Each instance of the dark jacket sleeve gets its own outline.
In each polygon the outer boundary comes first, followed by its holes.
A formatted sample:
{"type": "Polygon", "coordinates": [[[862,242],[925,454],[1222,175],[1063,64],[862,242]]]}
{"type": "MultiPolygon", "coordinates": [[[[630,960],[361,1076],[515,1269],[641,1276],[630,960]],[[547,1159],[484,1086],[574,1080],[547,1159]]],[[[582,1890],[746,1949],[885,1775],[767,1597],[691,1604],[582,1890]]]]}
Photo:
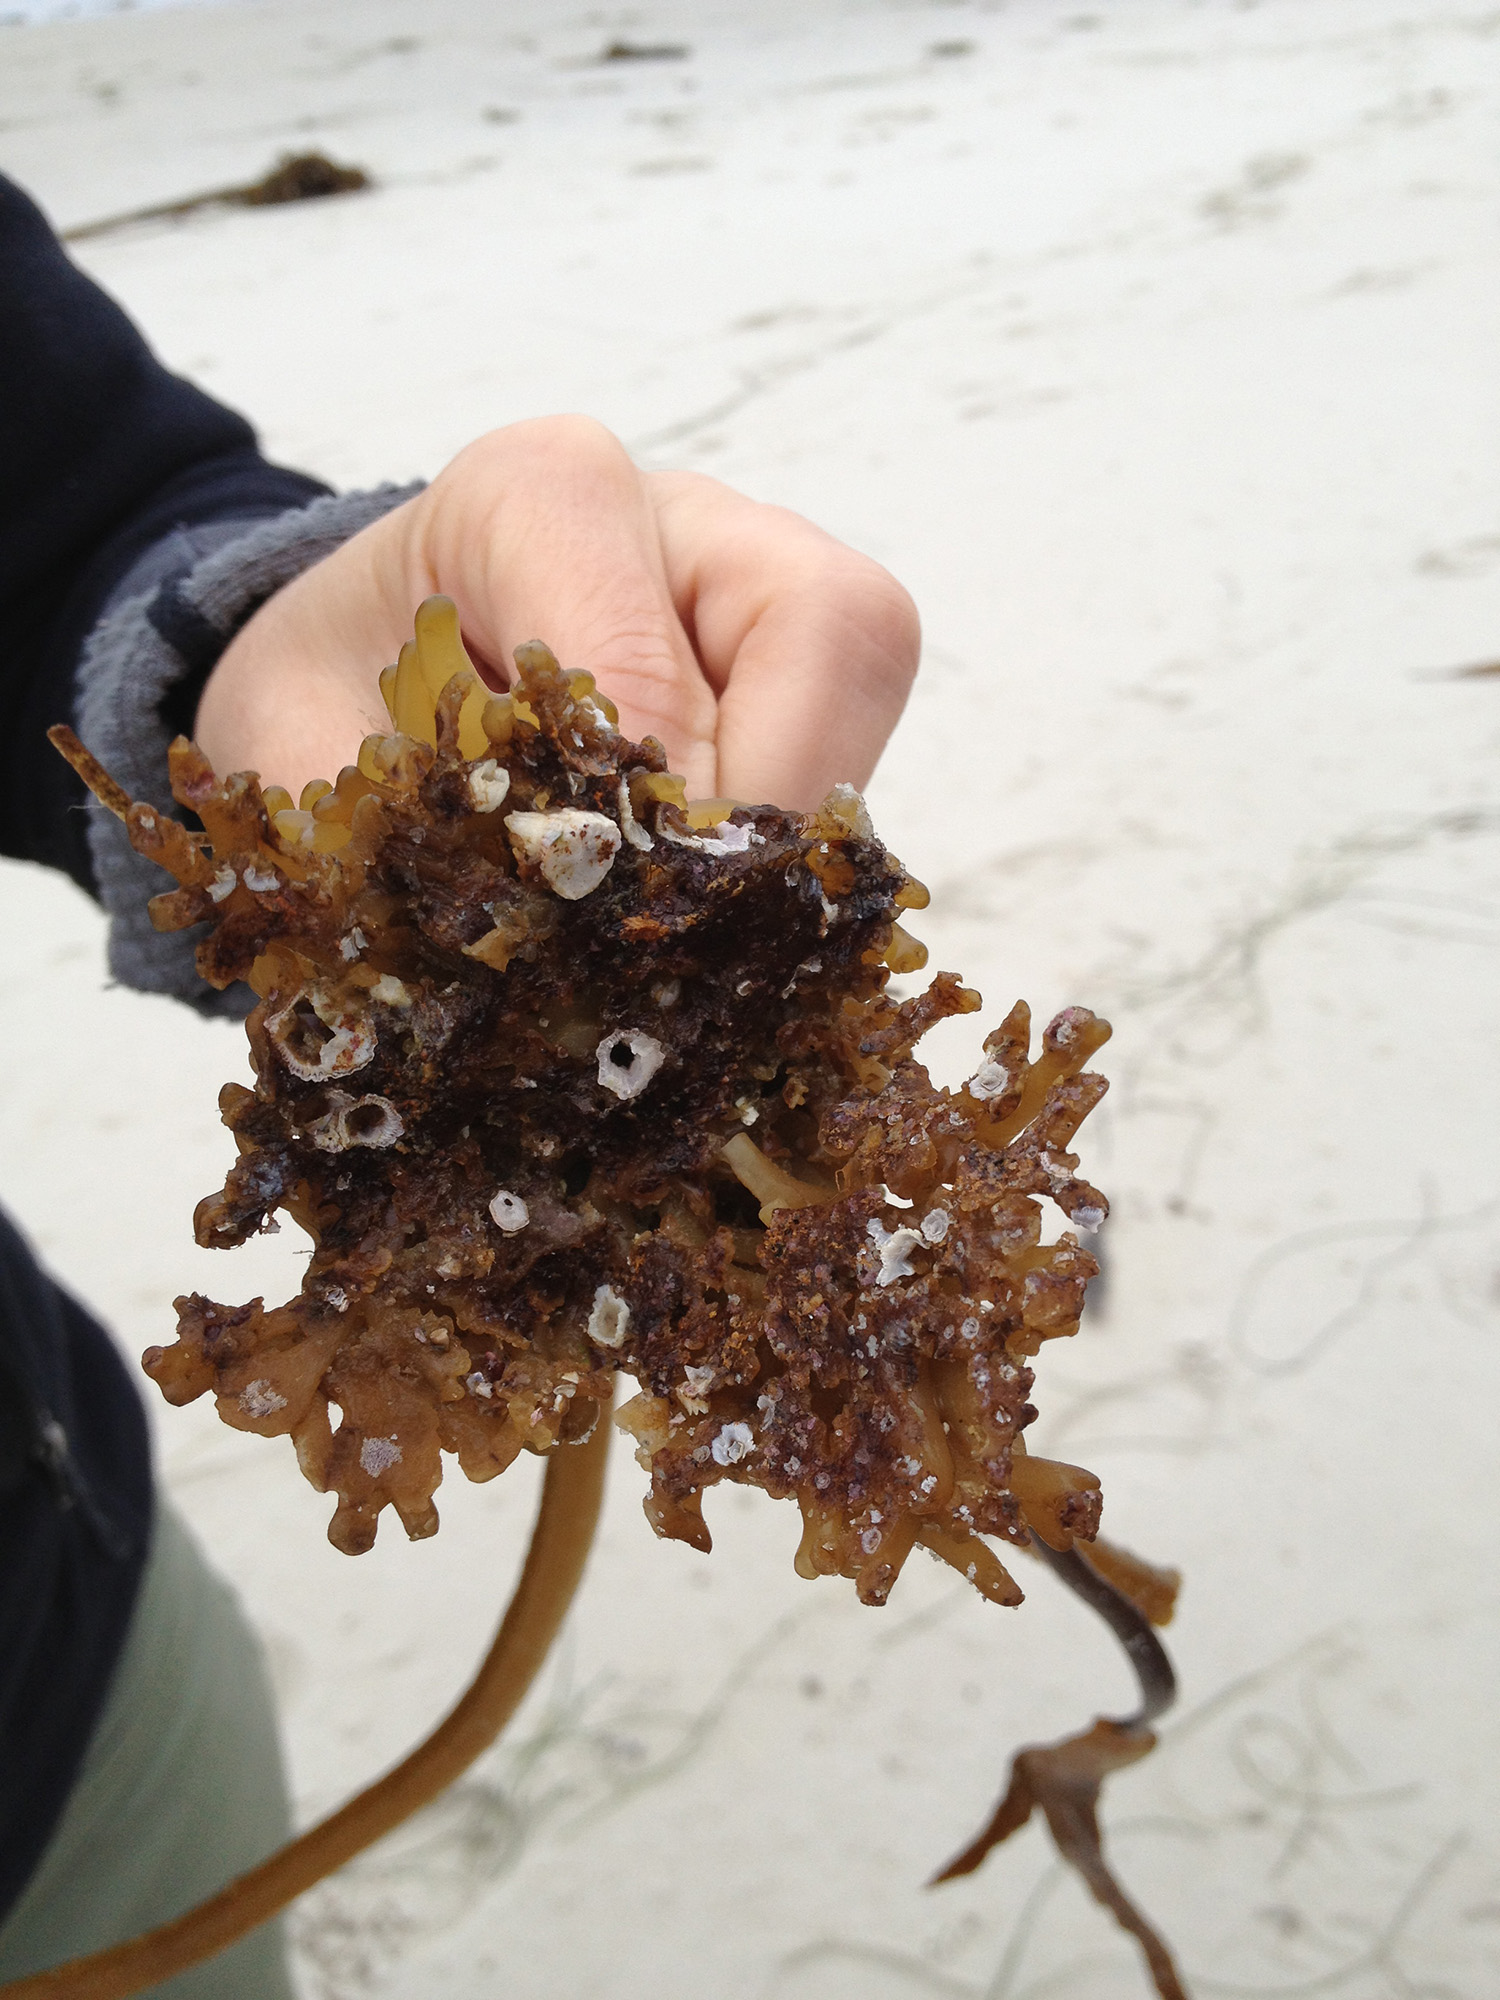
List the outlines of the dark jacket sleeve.
{"type": "Polygon", "coordinates": [[[20,189],[0,176],[0,702],[0,852],[61,866],[86,888],[94,888],[80,784],[44,738],[48,725],[71,719],[79,652],[116,587],[144,553],[175,530],[217,521],[261,519],[298,507],[329,489],[309,477],[271,465],[260,455],[249,423],[161,366],[123,311],[70,261],[38,208],[20,189]]]}
{"type": "MultiPolygon", "coordinates": [[[[328,490],[317,481],[267,464],[246,421],[163,368],[121,309],[71,263],[35,204],[0,177],[0,846],[0,852],[60,866],[91,891],[96,887],[81,785],[45,739],[50,723],[74,720],[81,662],[102,614],[127,578],[139,579],[163,549],[236,534],[305,507],[328,490]]],[[[20,1891],[54,1828],[97,1719],[127,1628],[149,1544],[153,1481],[141,1400],[105,1332],[39,1268],[10,1224],[0,1215],[0,1917],[20,1891]]],[[[146,700],[193,702],[192,663],[174,659],[146,700]]]]}
{"type": "Polygon", "coordinates": [[[150,1542],[152,1483],[144,1410],[107,1333],[41,1270],[17,1232],[0,1213],[0,1920],[19,1894],[57,1823],[108,1690],[111,1671],[123,1644],[150,1542]]]}

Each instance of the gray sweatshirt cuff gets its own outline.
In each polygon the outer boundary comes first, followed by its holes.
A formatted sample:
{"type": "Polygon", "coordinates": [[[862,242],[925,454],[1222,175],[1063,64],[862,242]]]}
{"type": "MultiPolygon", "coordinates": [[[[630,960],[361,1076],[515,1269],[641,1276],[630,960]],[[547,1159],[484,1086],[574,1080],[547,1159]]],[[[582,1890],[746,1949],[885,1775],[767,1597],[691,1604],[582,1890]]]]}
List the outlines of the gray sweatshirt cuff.
{"type": "MultiPolygon", "coordinates": [[[[85,647],[80,664],[76,707],[78,735],[131,796],[183,817],[171,799],[165,766],[172,733],[162,717],[162,706],[179,682],[205,674],[241,627],[270,596],[421,489],[421,482],[317,499],[308,505],[256,523],[216,523],[178,532],[150,550],[123,580],[85,647]]],[[[193,954],[205,928],[163,934],[153,930],[145,905],[173,884],[158,866],[134,853],[119,821],[91,800],[89,842],[100,897],[110,918],[109,966],[120,983],[186,1000],[203,1013],[242,1017],[250,1003],[247,988],[216,992],[196,972],[193,954]]]]}

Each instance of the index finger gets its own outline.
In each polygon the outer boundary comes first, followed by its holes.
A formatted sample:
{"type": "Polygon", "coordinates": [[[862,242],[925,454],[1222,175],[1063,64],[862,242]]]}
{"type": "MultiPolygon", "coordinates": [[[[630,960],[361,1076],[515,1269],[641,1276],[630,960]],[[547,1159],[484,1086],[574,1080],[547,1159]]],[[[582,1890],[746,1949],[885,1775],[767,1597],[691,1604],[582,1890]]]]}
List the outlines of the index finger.
{"type": "Polygon", "coordinates": [[[566,668],[586,668],[619,708],[622,729],[630,736],[656,735],[694,796],[714,795],[717,706],[677,615],[664,568],[655,514],[640,473],[616,438],[589,418],[563,417],[521,421],[472,444],[433,482],[425,510],[416,510],[415,576],[405,586],[419,597],[438,590],[456,600],[465,637],[494,675],[506,674],[517,646],[540,638],[566,668]]]}

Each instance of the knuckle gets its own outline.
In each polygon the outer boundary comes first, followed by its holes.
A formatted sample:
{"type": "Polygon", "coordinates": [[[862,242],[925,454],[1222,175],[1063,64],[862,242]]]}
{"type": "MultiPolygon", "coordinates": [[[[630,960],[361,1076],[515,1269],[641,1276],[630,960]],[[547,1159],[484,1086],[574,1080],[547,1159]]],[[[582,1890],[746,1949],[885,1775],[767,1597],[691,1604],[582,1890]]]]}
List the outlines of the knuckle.
{"type": "Polygon", "coordinates": [[[862,596],[863,605],[877,641],[909,680],[915,676],[921,649],[921,622],[919,610],[913,598],[894,576],[877,564],[871,563],[862,596]]]}
{"type": "Polygon", "coordinates": [[[904,698],[916,676],[921,648],[921,620],[914,598],[878,561],[836,544],[825,556],[819,574],[810,580],[815,601],[825,607],[830,618],[849,633],[863,679],[904,698]]]}
{"type": "Polygon", "coordinates": [[[772,509],[788,558],[796,561],[802,573],[802,587],[835,606],[895,657],[912,656],[913,671],[920,642],[920,619],[914,599],[889,570],[873,558],[841,542],[801,516],[779,508],[772,509]]]}
{"type": "Polygon", "coordinates": [[[639,476],[622,443],[602,422],[583,414],[565,413],[521,420],[485,433],[463,448],[440,477],[464,481],[477,476],[486,486],[540,478],[548,485],[634,480],[639,476]]]}
{"type": "Polygon", "coordinates": [[[525,421],[512,427],[523,450],[532,451],[552,462],[562,462],[587,467],[598,465],[613,467],[630,466],[630,459],[619,439],[598,419],[579,413],[564,413],[525,421]]]}

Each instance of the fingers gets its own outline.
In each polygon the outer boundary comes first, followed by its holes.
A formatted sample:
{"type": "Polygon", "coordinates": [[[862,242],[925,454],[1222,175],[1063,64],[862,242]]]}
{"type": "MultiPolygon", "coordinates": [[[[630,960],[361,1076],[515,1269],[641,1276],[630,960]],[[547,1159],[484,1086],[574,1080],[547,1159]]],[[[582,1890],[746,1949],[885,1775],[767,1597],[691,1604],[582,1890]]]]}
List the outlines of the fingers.
{"type": "Polygon", "coordinates": [[[378,690],[378,670],[397,656],[422,599],[439,590],[455,599],[466,640],[482,669],[503,686],[516,647],[535,638],[547,642],[565,668],[587,669],[616,703],[627,735],[657,735],[694,797],[716,794],[716,703],[674,609],[651,503],[640,474],[616,439],[590,419],[562,417],[518,423],[480,439],[460,453],[423,494],[372,525],[268,601],[227,649],[200,702],[195,733],[217,769],[255,768],[296,794],[307,778],[331,774],[355,756],[362,734],[388,727],[378,690]]]}
{"type": "Polygon", "coordinates": [[[719,694],[717,787],[719,794],[811,810],[836,782],[866,783],[910,692],[920,653],[920,624],[911,598],[884,569],[787,510],[756,503],[699,474],[649,474],[668,585],[710,685],[719,694]]]}
{"type": "Polygon", "coordinates": [[[235,639],[209,681],[198,712],[197,738],[218,769],[254,768],[292,790],[353,760],[361,734],[386,727],[377,675],[410,634],[415,607],[435,590],[453,596],[477,663],[500,685],[517,645],[540,637],[567,667],[588,669],[618,706],[628,736],[657,735],[693,797],[731,796],[810,809],[840,780],[864,785],[902,708],[916,668],[920,633],[912,601],[885,571],[786,510],[758,504],[699,474],[640,474],[616,439],[593,421],[565,416],[515,424],[471,444],[421,495],[367,529],[272,598],[235,639]]]}
{"type": "Polygon", "coordinates": [[[675,609],[650,492],[620,443],[601,426],[585,418],[565,417],[518,423],[469,447],[435,482],[417,520],[422,589],[441,589],[455,598],[466,638],[494,674],[526,640],[543,639],[565,668],[591,672],[620,709],[622,729],[630,736],[656,735],[694,796],[714,795],[716,706],[675,609]]]}
{"type": "Polygon", "coordinates": [[[433,484],[430,507],[421,510],[423,585],[456,596],[465,633],[494,671],[527,639],[543,638],[566,668],[587,668],[619,707],[625,733],[659,737],[693,797],[725,795],[811,807],[838,781],[865,784],[905,702],[916,668],[921,637],[912,601],[885,571],[787,510],[758,504],[699,474],[641,475],[616,438],[591,420],[569,416],[516,424],[473,445],[433,484]]]}

